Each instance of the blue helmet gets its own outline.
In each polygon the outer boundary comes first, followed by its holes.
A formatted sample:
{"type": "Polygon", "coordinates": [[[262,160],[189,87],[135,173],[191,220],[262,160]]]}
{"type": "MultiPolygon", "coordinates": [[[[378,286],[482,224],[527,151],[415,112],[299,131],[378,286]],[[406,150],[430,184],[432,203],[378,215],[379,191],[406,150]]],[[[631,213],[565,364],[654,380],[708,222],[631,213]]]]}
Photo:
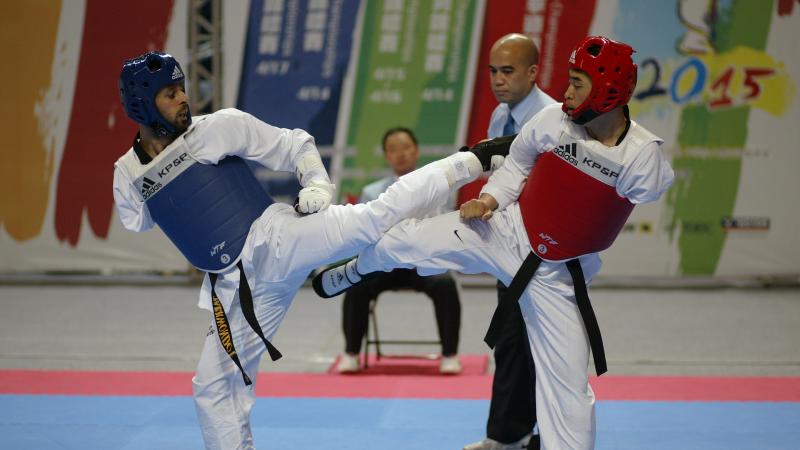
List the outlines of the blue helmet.
{"type": "MultiPolygon", "coordinates": [[[[158,136],[168,136],[176,133],[177,129],[162,116],[155,104],[155,98],[160,89],[165,86],[179,82],[184,83],[185,75],[176,59],[168,54],[160,52],[149,52],[124,62],[119,81],[120,97],[127,116],[138,123],[153,128],[158,136]]],[[[188,122],[191,123],[191,115],[188,122]]]]}

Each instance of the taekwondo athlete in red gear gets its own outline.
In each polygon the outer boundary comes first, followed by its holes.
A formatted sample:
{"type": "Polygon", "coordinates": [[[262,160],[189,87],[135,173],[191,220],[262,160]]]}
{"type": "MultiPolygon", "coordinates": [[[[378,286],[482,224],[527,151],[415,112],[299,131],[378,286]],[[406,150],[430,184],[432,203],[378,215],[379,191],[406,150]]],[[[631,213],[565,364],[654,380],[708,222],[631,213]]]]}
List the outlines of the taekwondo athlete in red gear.
{"type": "MultiPolygon", "coordinates": [[[[657,201],[674,180],[674,172],[661,150],[662,140],[628,117],[627,104],[635,88],[636,72],[631,46],[595,35],[581,40],[570,57],[569,71],[570,81],[563,105],[549,105],[525,124],[512,145],[504,164],[493,173],[478,199],[465,203],[459,212],[420,221],[406,221],[392,228],[378,243],[362,251],[357,258],[320,274],[322,294],[330,295],[348,288],[348,283],[333,283],[332,273],[351,267],[350,282],[367,273],[401,267],[416,267],[422,275],[454,270],[470,274],[489,273],[522,295],[518,300],[526,325],[536,369],[536,405],[542,450],[586,450],[595,448],[595,397],[588,382],[590,343],[598,373],[605,372],[602,343],[584,285],[600,270],[601,262],[598,253],[611,245],[634,204],[657,201]]],[[[498,321],[504,320],[504,306],[518,298],[506,296],[496,310],[486,340],[491,344],[498,321]]]]}
{"type": "Polygon", "coordinates": [[[421,217],[446,202],[454,190],[479,176],[491,150],[459,152],[401,177],[378,200],[358,205],[329,205],[334,191],[311,136],[303,130],[275,128],[238,109],[224,109],[192,120],[184,87],[184,74],[178,62],[169,54],[152,52],[124,62],[118,87],[127,116],[140,125],[132,146],[115,164],[113,192],[120,220],[127,229],[140,232],[158,225],[194,266],[206,272],[199,297],[199,306],[214,313],[193,381],[194,402],[206,449],[254,449],[249,416],[255,401],[255,383],[260,359],[266,349],[274,360],[281,356],[271,343],[295,295],[313,268],[349,257],[375,241],[393,225],[407,217],[421,217]],[[262,189],[243,160],[254,161],[272,170],[295,172],[302,187],[296,206],[274,202],[262,189]]]}

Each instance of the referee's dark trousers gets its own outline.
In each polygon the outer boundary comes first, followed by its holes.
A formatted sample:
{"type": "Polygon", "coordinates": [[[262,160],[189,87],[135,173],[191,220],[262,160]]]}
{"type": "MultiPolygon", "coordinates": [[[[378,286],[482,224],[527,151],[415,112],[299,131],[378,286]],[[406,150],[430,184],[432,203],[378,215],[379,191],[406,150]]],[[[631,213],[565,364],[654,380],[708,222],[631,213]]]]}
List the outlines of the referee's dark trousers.
{"type": "MultiPolygon", "coordinates": [[[[535,394],[535,378],[534,363],[530,350],[526,327],[520,308],[517,303],[504,324],[494,349],[495,369],[489,415],[487,426],[487,437],[503,443],[509,443],[517,441],[532,431],[536,423],[535,394]]],[[[499,300],[507,288],[498,281],[497,286],[499,300]]],[[[538,439],[532,439],[529,449],[538,449],[538,439]]]]}

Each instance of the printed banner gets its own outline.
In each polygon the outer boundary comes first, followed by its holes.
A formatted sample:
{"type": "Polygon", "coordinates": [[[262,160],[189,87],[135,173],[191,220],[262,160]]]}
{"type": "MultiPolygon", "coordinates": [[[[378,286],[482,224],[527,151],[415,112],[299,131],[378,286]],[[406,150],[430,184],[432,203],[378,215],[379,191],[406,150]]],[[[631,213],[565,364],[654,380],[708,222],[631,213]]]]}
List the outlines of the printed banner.
{"type": "Polygon", "coordinates": [[[0,150],[0,176],[12,188],[0,197],[0,227],[7,236],[16,241],[28,241],[41,233],[50,199],[50,186],[56,165],[54,160],[55,152],[52,141],[48,139],[47,123],[41,124],[39,118],[44,112],[42,107],[53,78],[52,67],[55,61],[58,26],[62,6],[60,2],[0,2],[0,50],[17,69],[4,70],[0,81],[0,90],[3,106],[0,110],[0,132],[4,138],[4,143],[0,150]]]}
{"type": "Polygon", "coordinates": [[[0,150],[5,164],[0,165],[3,176],[14,185],[13,192],[0,197],[0,271],[170,270],[187,268],[186,262],[166,241],[160,231],[140,234],[123,231],[115,212],[112,194],[113,162],[130,147],[138,126],[125,116],[120,103],[117,83],[123,60],[149,51],[165,49],[171,24],[178,26],[185,36],[185,21],[173,21],[172,10],[186,11],[187,5],[180,1],[149,0],[119,5],[97,0],[82,2],[3,2],[0,27],[6,52],[25,71],[9,70],[0,75],[4,96],[15,106],[0,113],[0,126],[10,139],[0,150]]]}
{"type": "Polygon", "coordinates": [[[351,51],[353,33],[360,0],[253,0],[251,4],[247,41],[239,94],[238,107],[277,127],[304,129],[314,136],[318,146],[333,145],[342,85],[351,51]]]}
{"type": "MultiPolygon", "coordinates": [[[[333,146],[343,82],[351,53],[353,33],[360,0],[254,0],[251,4],[246,49],[239,92],[238,107],[277,127],[304,129],[314,136],[317,146],[333,146]]],[[[293,174],[277,173],[252,165],[264,187],[278,200],[292,201],[300,187],[293,174]]],[[[330,167],[328,155],[324,155],[326,166],[330,167]]]]}
{"type": "MultiPolygon", "coordinates": [[[[718,2],[642,2],[635,0],[536,0],[504,3],[505,8],[487,8],[468,141],[482,140],[494,105],[487,73],[481,72],[488,62],[488,49],[495,40],[507,32],[524,31],[535,39],[541,51],[538,85],[559,101],[563,96],[568,55],[575,42],[587,34],[604,35],[630,43],[638,50],[634,57],[639,66],[639,82],[631,106],[633,118],[663,138],[677,175],[674,186],[659,203],[638,206],[615,244],[603,255],[606,262],[601,275],[646,276],[711,276],[796,275],[800,270],[800,241],[795,230],[800,229],[800,215],[782,207],[781,193],[800,192],[800,182],[793,173],[800,164],[800,155],[793,149],[800,136],[796,85],[800,77],[797,52],[792,50],[797,38],[799,3],[788,0],[753,2],[734,0],[718,2]]],[[[482,183],[478,181],[462,189],[460,200],[476,196],[482,183]]]]}
{"type": "Polygon", "coordinates": [[[471,96],[471,87],[468,82],[472,68],[469,64],[473,39],[480,30],[476,23],[476,11],[482,12],[483,4],[475,0],[384,0],[366,2],[351,112],[347,129],[347,146],[356,150],[345,159],[345,171],[341,184],[341,191],[356,196],[364,184],[384,175],[379,169],[384,167],[380,139],[387,128],[404,125],[415,131],[424,156],[437,158],[442,151],[450,154],[464,138],[465,119],[461,115],[471,96]]]}
{"type": "Polygon", "coordinates": [[[782,204],[800,189],[800,182],[794,173],[800,165],[796,144],[800,138],[797,93],[800,62],[795,48],[800,24],[800,3],[789,1],[648,2],[618,0],[597,8],[594,33],[606,33],[634,45],[639,66],[639,83],[631,107],[634,118],[666,140],[664,148],[671,156],[677,179],[662,204],[637,207],[622,236],[607,254],[610,273],[676,275],[710,275],[797,274],[800,269],[799,214],[782,204]]]}
{"type": "Polygon", "coordinates": [[[82,43],[72,110],[69,117],[69,128],[58,173],[55,212],[55,225],[57,238],[74,246],[78,243],[84,214],[94,235],[102,239],[108,236],[113,212],[112,183],[114,162],[129,149],[138,126],[127,118],[120,103],[118,90],[109,88],[118,83],[119,71],[111,68],[120,67],[123,60],[143,53],[151,48],[163,50],[173,5],[171,1],[156,1],[116,4],[100,0],[88,0],[86,6],[82,43]],[[106,90],[97,88],[106,85],[106,90]]]}
{"type": "MultiPolygon", "coordinates": [[[[425,162],[451,152],[458,146],[484,139],[495,100],[489,88],[488,49],[503,34],[520,31],[531,36],[540,47],[539,86],[558,100],[563,96],[569,50],[586,34],[602,34],[633,45],[640,78],[631,106],[632,118],[665,140],[664,148],[676,171],[676,182],[659,203],[637,206],[615,244],[602,255],[605,263],[601,276],[638,276],[771,277],[800,275],[800,215],[791,203],[799,188],[800,105],[798,101],[800,4],[797,0],[650,1],[620,0],[252,0],[250,10],[240,5],[225,23],[249,24],[246,44],[226,47],[226,56],[243,63],[242,75],[225,78],[226,91],[238,91],[240,106],[273,125],[310,130],[326,160],[335,159],[331,175],[340,177],[339,192],[356,196],[364,184],[388,173],[379,143],[386,128],[402,125],[417,131],[425,162]]],[[[96,0],[80,2],[0,2],[0,46],[23,70],[0,71],[0,129],[5,137],[0,173],[11,191],[0,198],[0,272],[185,270],[189,265],[160,232],[132,233],[123,229],[115,213],[111,193],[112,162],[128,148],[137,128],[122,112],[116,85],[122,59],[163,48],[186,63],[188,0],[141,0],[133,11],[96,0]]],[[[298,189],[293,173],[281,176],[262,170],[274,196],[291,202],[298,189]]],[[[224,30],[223,35],[242,34],[242,26],[224,30]]]]}

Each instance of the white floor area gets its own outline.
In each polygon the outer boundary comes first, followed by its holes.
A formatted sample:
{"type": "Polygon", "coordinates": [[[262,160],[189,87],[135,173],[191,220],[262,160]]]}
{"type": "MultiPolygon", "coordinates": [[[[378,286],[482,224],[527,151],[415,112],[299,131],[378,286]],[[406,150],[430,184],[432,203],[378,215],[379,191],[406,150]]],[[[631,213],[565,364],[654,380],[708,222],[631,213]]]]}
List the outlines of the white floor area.
{"type": "MultiPolygon", "coordinates": [[[[642,289],[597,288],[590,291],[604,338],[611,375],[717,375],[800,376],[800,289],[642,289]]],[[[196,308],[197,286],[120,286],[0,285],[0,368],[34,368],[88,370],[193,370],[210,320],[210,313],[196,308]]],[[[325,301],[306,288],[301,290],[274,341],[285,357],[277,363],[263,361],[262,370],[296,372],[324,372],[344,345],[341,330],[341,297],[325,301]]],[[[432,304],[423,294],[385,293],[377,306],[383,338],[436,338],[432,304]]],[[[482,339],[497,301],[494,289],[466,287],[462,289],[462,321],[460,353],[490,354],[482,339]]],[[[395,347],[385,350],[406,353],[436,351],[430,347],[395,347]]]]}

